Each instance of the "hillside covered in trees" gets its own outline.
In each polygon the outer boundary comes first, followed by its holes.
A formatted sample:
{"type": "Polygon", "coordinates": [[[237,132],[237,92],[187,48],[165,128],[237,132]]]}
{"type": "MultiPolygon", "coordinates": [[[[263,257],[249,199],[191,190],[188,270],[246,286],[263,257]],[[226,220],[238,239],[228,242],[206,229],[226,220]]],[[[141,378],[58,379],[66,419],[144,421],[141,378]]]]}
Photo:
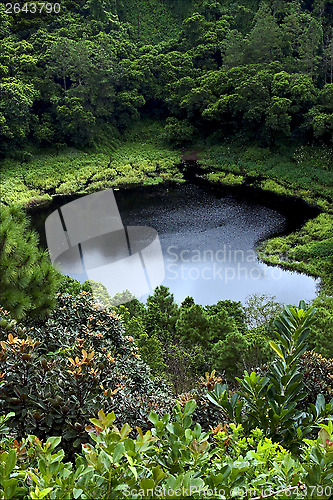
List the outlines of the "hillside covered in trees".
{"type": "Polygon", "coordinates": [[[10,499],[212,498],[221,499],[333,499],[333,169],[333,0],[65,0],[44,4],[32,2],[0,3],[0,499],[10,499]],[[116,306],[101,284],[81,283],[56,271],[29,222],[30,209],[40,210],[56,197],[80,196],[108,188],[122,188],[186,182],[185,170],[193,176],[200,170],[200,179],[212,188],[251,189],[280,205],[297,198],[317,213],[295,232],[261,242],[256,251],[262,262],[321,278],[317,297],[310,303],[301,302],[296,306],[280,304],[271,297],[255,294],[246,301],[218,300],[214,305],[198,304],[191,296],[176,304],[172,291],[164,286],[157,287],[144,304],[136,299],[116,306]]]}
{"type": "Polygon", "coordinates": [[[250,1],[237,2],[213,0],[141,0],[63,0],[60,13],[6,13],[5,4],[0,5],[1,32],[0,81],[2,98],[0,112],[1,155],[15,155],[46,146],[67,144],[82,147],[97,143],[107,124],[115,130],[107,132],[110,140],[131,125],[135,119],[147,117],[165,121],[165,136],[173,141],[192,141],[196,136],[213,136],[218,139],[237,138],[257,141],[266,147],[280,141],[317,142],[331,144],[333,127],[332,117],[333,87],[333,5],[331,0],[286,1],[272,0],[266,2],[250,1]]]}

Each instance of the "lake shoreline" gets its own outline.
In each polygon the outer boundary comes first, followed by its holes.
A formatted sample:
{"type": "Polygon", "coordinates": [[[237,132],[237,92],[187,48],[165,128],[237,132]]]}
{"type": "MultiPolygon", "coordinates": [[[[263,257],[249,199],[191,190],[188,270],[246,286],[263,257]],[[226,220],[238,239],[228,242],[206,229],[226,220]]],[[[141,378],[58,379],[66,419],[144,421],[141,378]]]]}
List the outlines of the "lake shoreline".
{"type": "MultiPolygon", "coordinates": [[[[272,207],[277,208],[289,216],[297,215],[297,221],[289,226],[289,232],[298,231],[291,235],[284,234],[267,242],[258,242],[263,245],[258,254],[263,261],[272,265],[291,266],[278,257],[284,253],[286,246],[290,249],[295,247],[302,255],[303,248],[307,256],[292,264],[292,269],[312,276],[323,278],[323,284],[328,283],[327,291],[330,286],[330,272],[325,266],[331,254],[325,250],[323,260],[317,257],[316,247],[319,243],[329,247],[333,223],[330,182],[324,175],[322,185],[312,181],[310,190],[301,178],[297,184],[275,175],[274,170],[261,172],[264,162],[270,161],[270,157],[255,161],[256,169],[242,160],[247,149],[237,164],[232,162],[239,152],[236,145],[220,145],[217,154],[216,147],[199,145],[186,150],[172,150],[162,142],[143,131],[139,142],[124,143],[113,155],[113,161],[111,170],[106,167],[111,155],[104,153],[89,153],[70,151],[61,154],[36,157],[33,161],[19,165],[10,163],[2,185],[5,201],[18,203],[25,208],[28,214],[53,205],[56,200],[66,202],[78,196],[82,196],[107,188],[124,191],[143,189],[153,189],[159,186],[170,186],[185,182],[184,162],[200,162],[200,173],[196,172],[194,182],[209,186],[209,188],[253,198],[272,207]],[[268,260],[263,251],[267,244],[274,247],[276,255],[268,260]],[[319,223],[307,225],[307,220],[314,218],[319,223]],[[309,258],[309,247],[312,243],[314,250],[309,258]],[[298,213],[304,214],[303,220],[298,219],[298,213]],[[227,155],[226,148],[233,157],[227,155]]],[[[287,163],[287,158],[281,157],[281,164],[287,163]]],[[[299,171],[299,167],[295,162],[294,168],[299,171]]],[[[321,172],[327,172],[323,166],[321,172]]],[[[318,255],[322,255],[321,248],[318,255]]],[[[271,153],[272,159],[275,153],[271,153]]]]}
{"type": "MultiPolygon", "coordinates": [[[[203,304],[213,304],[222,299],[238,300],[245,301],[247,296],[256,293],[275,295],[283,302],[297,302],[303,298],[311,301],[317,294],[317,283],[298,273],[288,273],[268,267],[257,255],[256,250],[259,241],[286,234],[286,217],[276,209],[265,207],[263,203],[230,193],[230,189],[220,193],[208,186],[188,181],[178,185],[164,185],[116,190],[115,196],[123,226],[146,226],[154,228],[158,234],[164,258],[165,276],[162,284],[170,289],[177,303],[181,303],[186,296],[192,296],[196,302],[203,304]]],[[[101,247],[88,245],[84,253],[84,268],[88,271],[79,276],[65,268],[64,272],[82,283],[88,279],[104,282],[102,277],[97,278],[99,266],[106,266],[107,247],[101,247]]],[[[36,211],[32,223],[43,240],[45,219],[55,210],[72,200],[61,198],[44,212],[36,211]]],[[[107,283],[112,282],[111,276],[103,275],[107,283]]],[[[105,226],[108,226],[108,214],[105,214],[105,226]]],[[[100,224],[104,216],[100,214],[100,224]]],[[[298,225],[304,221],[297,220],[298,225]]]]}

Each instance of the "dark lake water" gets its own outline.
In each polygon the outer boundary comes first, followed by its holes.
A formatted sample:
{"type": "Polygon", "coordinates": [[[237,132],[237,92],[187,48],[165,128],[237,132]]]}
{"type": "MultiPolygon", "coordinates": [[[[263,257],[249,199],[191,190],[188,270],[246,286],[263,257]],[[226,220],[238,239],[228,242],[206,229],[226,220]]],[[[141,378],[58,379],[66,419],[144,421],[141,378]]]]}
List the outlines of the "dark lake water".
{"type": "MultiPolygon", "coordinates": [[[[304,215],[299,215],[294,211],[289,217],[287,207],[273,208],[259,203],[257,199],[246,198],[226,191],[218,192],[203,186],[187,183],[182,185],[142,188],[118,191],[114,192],[122,221],[125,226],[148,226],[157,230],[163,254],[165,276],[161,284],[168,286],[179,304],[186,296],[192,296],[196,302],[204,305],[215,303],[219,300],[227,299],[244,301],[250,294],[268,294],[276,297],[278,301],[285,303],[298,303],[300,299],[310,300],[315,298],[319,280],[294,272],[285,271],[277,267],[268,266],[257,259],[255,250],[259,241],[278,234],[284,234],[304,222],[304,215]]],[[[44,221],[49,214],[70,200],[59,197],[53,204],[46,208],[31,212],[32,224],[40,234],[42,243],[45,245],[44,221]]],[[[98,237],[95,246],[91,244],[85,248],[85,255],[96,268],[106,261],[100,260],[104,250],[98,249],[98,237]]],[[[83,281],[87,278],[86,273],[78,274],[75,259],[69,261],[68,274],[83,281]]],[[[95,275],[108,286],[111,271],[102,266],[95,275]]],[[[122,270],[125,282],[136,274],[132,263],[128,262],[122,270]]],[[[145,299],[148,294],[144,294],[141,299],[145,299]]]]}

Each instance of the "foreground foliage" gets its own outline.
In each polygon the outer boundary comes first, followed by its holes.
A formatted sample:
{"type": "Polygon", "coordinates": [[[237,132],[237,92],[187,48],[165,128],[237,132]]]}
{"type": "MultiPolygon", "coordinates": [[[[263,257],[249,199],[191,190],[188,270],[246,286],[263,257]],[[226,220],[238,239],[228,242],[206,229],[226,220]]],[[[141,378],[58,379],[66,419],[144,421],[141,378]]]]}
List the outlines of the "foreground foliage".
{"type": "Polygon", "coordinates": [[[287,306],[279,319],[275,320],[276,332],[276,341],[271,341],[270,345],[278,357],[269,367],[264,376],[253,372],[249,375],[246,371],[243,378],[237,378],[240,387],[231,397],[227,386],[216,385],[213,391],[208,392],[208,398],[225,412],[228,417],[243,425],[247,432],[259,425],[267,436],[289,448],[296,451],[301,439],[309,435],[314,425],[331,415],[333,411],[333,398],[330,403],[325,405],[325,398],[321,395],[317,397],[316,405],[310,404],[311,411],[307,413],[300,409],[299,404],[307,396],[303,380],[304,376],[299,369],[299,358],[306,350],[308,346],[306,341],[310,334],[310,327],[314,321],[315,308],[306,309],[305,302],[300,302],[299,308],[287,306]]]}
{"type": "Polygon", "coordinates": [[[2,321],[2,329],[19,332],[21,338],[9,334],[7,341],[1,341],[1,368],[4,372],[0,383],[3,415],[0,422],[0,433],[4,436],[0,442],[0,492],[3,498],[92,498],[200,498],[210,494],[217,498],[258,498],[266,492],[267,498],[309,498],[330,499],[332,492],[333,462],[333,400],[327,404],[321,394],[304,410],[299,406],[305,399],[303,375],[299,369],[299,361],[306,348],[316,311],[301,302],[298,307],[288,306],[275,321],[276,339],[269,344],[277,356],[262,375],[262,368],[237,378],[238,388],[231,392],[213,372],[201,383],[208,390],[207,397],[218,408],[220,424],[212,426],[208,412],[202,425],[194,420],[198,403],[189,396],[181,394],[170,414],[163,409],[171,400],[151,383],[146,367],[140,363],[134,350],[127,346],[134,340],[123,336],[117,315],[91,302],[91,296],[84,291],[78,298],[60,295],[56,318],[50,319],[45,330],[29,328],[29,338],[17,323],[2,321]],[[34,355],[37,347],[46,355],[48,342],[56,344],[60,326],[67,326],[62,348],[52,351],[50,361],[34,355]],[[68,399],[64,402],[58,394],[45,396],[51,406],[43,408],[43,387],[55,389],[57,383],[68,399]],[[130,413],[134,398],[141,394],[140,406],[151,409],[149,416],[130,413]],[[113,388],[109,382],[122,376],[122,369],[129,370],[128,357],[136,359],[129,372],[125,370],[124,387],[113,388]],[[115,426],[115,412],[105,413],[99,407],[107,405],[111,396],[111,406],[120,411],[121,429],[115,426]],[[82,451],[74,456],[60,446],[62,440],[75,446],[82,445],[82,451]],[[48,437],[56,428],[49,419],[57,421],[60,436],[48,437]],[[85,426],[83,421],[89,411],[98,418],[90,418],[91,425],[85,426]],[[33,398],[30,383],[40,392],[38,401],[33,398]],[[68,429],[76,430],[76,442],[70,441],[68,429]],[[126,421],[132,415],[137,434],[126,421]],[[159,398],[155,412],[151,404],[157,394],[159,398]],[[146,370],[145,378],[137,379],[140,370],[146,370]],[[35,404],[40,406],[38,415],[31,410],[35,404]],[[78,325],[83,338],[75,337],[78,325]],[[103,396],[95,394],[99,383],[103,396]],[[58,417],[66,409],[66,420],[58,417]],[[30,429],[34,429],[35,435],[25,435],[30,429]],[[81,350],[82,358],[75,354],[75,349],[81,350]],[[26,426],[17,436],[21,424],[26,426]],[[41,375],[35,371],[39,363],[41,375]],[[57,382],[51,380],[53,375],[59,378],[57,382]],[[65,456],[73,459],[65,462],[65,456]],[[9,397],[12,390],[15,397],[9,397]]]}
{"type": "MultiPolygon", "coordinates": [[[[194,423],[191,417],[196,405],[192,399],[183,407],[177,402],[172,415],[166,413],[160,420],[154,411],[149,417],[153,427],[144,434],[138,426],[136,435],[127,423],[119,429],[114,425],[115,417],[113,412],[107,415],[100,409],[97,418],[90,419],[92,425],[85,426],[93,442],[82,446],[82,454],[77,455],[75,464],[64,461],[64,451],[59,447],[62,437],[50,438],[44,443],[35,436],[29,436],[19,442],[11,437],[2,439],[0,490],[1,498],[49,498],[53,499],[80,498],[84,499],[137,498],[201,498],[210,494],[217,498],[258,498],[265,492],[271,499],[278,493],[280,498],[307,498],[328,499],[331,495],[331,480],[333,473],[333,426],[322,424],[318,439],[303,441],[301,458],[296,458],[280,445],[265,437],[262,431],[255,427],[247,438],[241,425],[220,426],[210,432],[203,432],[200,425],[194,423]]],[[[0,432],[7,432],[6,422],[13,414],[1,418],[0,432]]]]}
{"type": "Polygon", "coordinates": [[[151,381],[149,367],[140,360],[133,338],[124,334],[118,315],[93,302],[90,294],[83,292],[76,298],[66,295],[60,295],[52,315],[43,325],[36,326],[32,321],[19,324],[9,319],[8,313],[0,310],[1,321],[0,326],[0,372],[4,382],[0,396],[0,406],[2,411],[14,411],[16,416],[10,421],[18,439],[29,433],[37,434],[42,440],[51,435],[61,435],[67,455],[72,455],[80,446],[84,437],[84,426],[87,419],[102,407],[108,410],[115,409],[124,423],[137,424],[144,428],[147,427],[150,408],[160,412],[169,408],[171,403],[169,392],[165,385],[158,380],[151,381]]]}

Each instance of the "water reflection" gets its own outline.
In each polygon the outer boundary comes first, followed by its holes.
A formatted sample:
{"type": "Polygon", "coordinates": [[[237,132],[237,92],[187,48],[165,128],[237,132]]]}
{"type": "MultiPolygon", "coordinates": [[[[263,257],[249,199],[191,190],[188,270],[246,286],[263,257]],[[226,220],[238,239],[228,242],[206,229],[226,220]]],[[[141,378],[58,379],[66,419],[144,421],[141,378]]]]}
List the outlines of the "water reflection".
{"type": "Polygon", "coordinates": [[[176,301],[180,302],[188,295],[193,297],[197,303],[212,304],[220,300],[227,299],[244,301],[247,296],[254,293],[275,295],[278,300],[285,303],[298,303],[300,299],[311,300],[316,296],[316,286],[318,282],[311,277],[264,264],[257,259],[256,250],[257,242],[275,234],[284,232],[287,224],[286,217],[277,211],[246,200],[237,200],[231,195],[218,197],[212,192],[190,184],[158,190],[159,196],[149,194],[140,196],[140,202],[134,198],[132,193],[116,193],[117,202],[124,223],[136,225],[145,224],[158,230],[165,264],[166,276],[163,282],[174,293],[176,301]]]}
{"type": "MultiPolygon", "coordinates": [[[[157,231],[161,244],[165,268],[165,278],[162,284],[170,288],[178,304],[187,296],[191,296],[200,304],[211,304],[224,299],[244,301],[247,296],[255,293],[275,295],[278,300],[284,303],[298,303],[300,299],[311,300],[316,296],[317,281],[308,276],[274,267],[268,266],[258,260],[255,249],[259,241],[290,230],[290,217],[282,214],[280,210],[269,208],[249,199],[237,198],[229,193],[219,195],[212,191],[192,184],[184,184],[176,186],[145,189],[116,191],[115,196],[124,226],[149,226],[157,231]]],[[[91,240],[85,244],[84,254],[90,268],[97,269],[96,279],[108,284],[112,295],[112,276],[107,275],[102,265],[108,253],[103,239],[100,243],[96,241],[91,240]],[[101,273],[97,273],[99,265],[101,273]]],[[[72,255],[68,255],[67,273],[83,282],[88,277],[85,273],[78,273],[80,262],[72,255]]],[[[43,224],[47,215],[55,209],[54,203],[45,213],[32,215],[32,223],[39,231],[43,238],[43,224]]],[[[131,269],[127,266],[124,270],[124,275],[131,276],[131,269]]],[[[67,201],[59,200],[58,207],[64,205],[67,201]]],[[[140,298],[146,299],[147,294],[140,298]]]]}

